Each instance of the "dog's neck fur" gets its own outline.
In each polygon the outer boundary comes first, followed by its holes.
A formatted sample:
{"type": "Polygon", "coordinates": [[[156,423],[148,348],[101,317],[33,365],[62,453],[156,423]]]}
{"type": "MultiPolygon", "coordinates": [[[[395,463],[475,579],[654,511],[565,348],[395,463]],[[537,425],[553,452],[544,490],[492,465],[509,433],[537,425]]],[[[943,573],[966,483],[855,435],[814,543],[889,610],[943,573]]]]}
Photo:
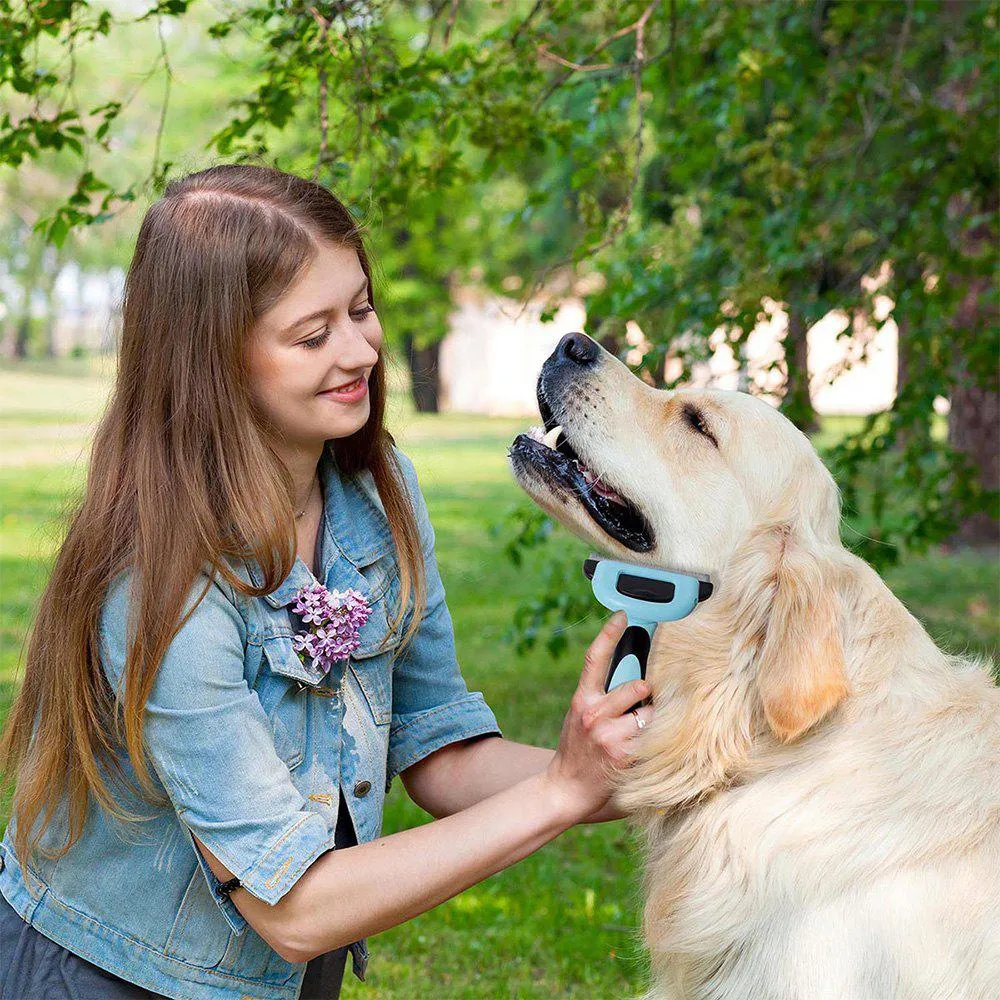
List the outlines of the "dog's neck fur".
{"type": "MultiPolygon", "coordinates": [[[[658,627],[650,655],[649,679],[654,688],[655,719],[644,734],[637,763],[619,775],[618,801],[630,813],[648,818],[693,804],[780,761],[823,731],[823,721],[790,746],[776,739],[768,725],[753,676],[756,636],[738,635],[736,597],[723,586],[717,594],[685,619],[658,627]]],[[[840,546],[827,554],[826,563],[849,694],[834,710],[850,719],[865,701],[933,704],[957,682],[949,659],[869,565],[840,546]]]]}

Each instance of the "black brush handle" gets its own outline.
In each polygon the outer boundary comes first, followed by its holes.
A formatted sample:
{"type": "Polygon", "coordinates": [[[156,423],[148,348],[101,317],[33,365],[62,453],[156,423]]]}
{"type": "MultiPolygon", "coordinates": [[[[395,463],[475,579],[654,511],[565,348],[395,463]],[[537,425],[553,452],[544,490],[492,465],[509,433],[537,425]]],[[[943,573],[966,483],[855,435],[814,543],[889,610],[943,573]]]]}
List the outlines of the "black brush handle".
{"type": "MultiPolygon", "coordinates": [[[[648,656],[651,645],[650,635],[646,628],[638,625],[629,625],[618,641],[614,651],[604,687],[605,693],[610,690],[611,683],[620,664],[627,656],[634,656],[638,663],[640,678],[645,679],[648,656]]],[[[629,711],[649,703],[649,698],[631,707],[629,711]]]]}

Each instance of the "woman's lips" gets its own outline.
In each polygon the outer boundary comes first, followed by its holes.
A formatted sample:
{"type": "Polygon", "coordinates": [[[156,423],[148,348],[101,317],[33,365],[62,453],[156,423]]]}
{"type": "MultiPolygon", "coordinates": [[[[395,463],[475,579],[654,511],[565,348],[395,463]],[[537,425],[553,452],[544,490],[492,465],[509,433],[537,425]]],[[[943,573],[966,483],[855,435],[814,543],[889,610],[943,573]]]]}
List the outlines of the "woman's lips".
{"type": "Polygon", "coordinates": [[[367,378],[363,375],[351,383],[347,384],[343,387],[326,390],[318,394],[340,402],[349,403],[357,402],[364,398],[367,393],[367,378]]]}

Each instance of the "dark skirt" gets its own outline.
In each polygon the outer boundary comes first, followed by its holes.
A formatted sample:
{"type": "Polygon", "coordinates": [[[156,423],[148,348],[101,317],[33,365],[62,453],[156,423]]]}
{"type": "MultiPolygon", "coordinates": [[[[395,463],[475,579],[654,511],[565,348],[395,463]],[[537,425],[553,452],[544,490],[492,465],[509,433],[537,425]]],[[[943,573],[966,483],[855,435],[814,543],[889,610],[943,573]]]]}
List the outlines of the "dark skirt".
{"type": "Polygon", "coordinates": [[[21,918],[4,897],[0,894],[0,1000],[145,1000],[162,996],[126,981],[88,962],[43,935],[21,918]]]}
{"type": "MultiPolygon", "coordinates": [[[[0,1000],[151,1000],[162,996],[118,977],[94,965],[46,937],[23,919],[0,894],[0,1000]]],[[[348,950],[346,946],[311,960],[308,964],[299,995],[300,1000],[337,1000],[340,994],[348,950]]],[[[356,841],[342,790],[335,839],[335,847],[352,846],[356,841]]]]}

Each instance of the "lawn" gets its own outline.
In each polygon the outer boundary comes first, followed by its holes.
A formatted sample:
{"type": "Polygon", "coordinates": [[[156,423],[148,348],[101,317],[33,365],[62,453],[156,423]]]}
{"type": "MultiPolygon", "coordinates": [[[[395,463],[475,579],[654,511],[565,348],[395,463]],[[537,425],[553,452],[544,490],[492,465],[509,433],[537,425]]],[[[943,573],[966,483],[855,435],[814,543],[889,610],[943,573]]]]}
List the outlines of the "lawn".
{"type": "MultiPolygon", "coordinates": [[[[372,956],[365,986],[347,974],[345,998],[488,997],[610,997],[636,994],[644,986],[644,962],[636,931],[639,914],[638,843],[624,822],[572,829],[534,855],[437,908],[370,941],[372,956]]],[[[541,647],[520,658],[502,640],[516,606],[537,589],[537,563],[516,569],[503,558],[489,529],[520,496],[507,470],[505,447],[525,422],[453,415],[414,416],[396,393],[390,408],[390,425],[418,468],[436,532],[439,559],[456,628],[459,657],[470,688],[482,691],[509,739],[553,746],[582,664],[582,653],[604,618],[596,606],[591,617],[568,628],[569,651],[553,662],[541,647]]],[[[62,520],[84,483],[87,442],[108,390],[107,369],[83,363],[28,371],[0,367],[0,426],[5,434],[0,469],[0,712],[5,712],[14,689],[24,638],[60,537],[62,520]]],[[[1000,575],[995,561],[982,555],[934,555],[913,560],[887,574],[887,582],[946,649],[997,651],[1000,575]]],[[[429,820],[409,801],[397,780],[386,804],[384,832],[388,833],[429,820]]]]}

